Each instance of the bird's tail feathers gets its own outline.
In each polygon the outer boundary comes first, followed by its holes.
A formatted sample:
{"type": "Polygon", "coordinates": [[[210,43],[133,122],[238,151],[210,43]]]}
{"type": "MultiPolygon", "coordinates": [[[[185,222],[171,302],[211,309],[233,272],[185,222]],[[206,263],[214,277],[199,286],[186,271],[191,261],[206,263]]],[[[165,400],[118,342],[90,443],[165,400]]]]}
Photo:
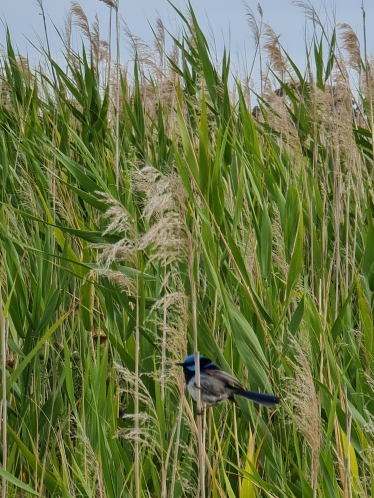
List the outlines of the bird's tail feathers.
{"type": "Polygon", "coordinates": [[[268,394],[249,391],[243,389],[237,388],[233,388],[233,394],[246,398],[254,402],[262,405],[267,407],[271,407],[279,403],[280,399],[276,396],[268,394]]]}

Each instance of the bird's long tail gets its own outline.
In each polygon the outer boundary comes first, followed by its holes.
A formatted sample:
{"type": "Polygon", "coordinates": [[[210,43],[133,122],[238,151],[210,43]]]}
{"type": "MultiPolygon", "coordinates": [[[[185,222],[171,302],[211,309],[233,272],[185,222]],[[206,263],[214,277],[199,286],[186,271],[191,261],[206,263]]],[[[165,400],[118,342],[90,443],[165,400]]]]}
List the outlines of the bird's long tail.
{"type": "Polygon", "coordinates": [[[233,394],[243,397],[267,407],[271,407],[279,403],[280,399],[276,396],[263,393],[253,392],[238,388],[233,388],[233,394]]]}

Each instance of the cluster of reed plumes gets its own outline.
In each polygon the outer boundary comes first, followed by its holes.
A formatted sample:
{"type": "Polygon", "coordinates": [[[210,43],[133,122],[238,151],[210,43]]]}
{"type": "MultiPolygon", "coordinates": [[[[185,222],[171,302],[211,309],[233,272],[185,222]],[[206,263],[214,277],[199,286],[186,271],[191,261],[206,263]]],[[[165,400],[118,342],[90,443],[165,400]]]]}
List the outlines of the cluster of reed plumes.
{"type": "MultiPolygon", "coordinates": [[[[260,92],[252,92],[249,82],[254,73],[241,78],[232,74],[227,52],[218,65],[213,63],[210,48],[191,8],[186,15],[178,11],[183,29],[168,41],[161,21],[156,25],[154,48],[127,32],[135,52],[132,68],[120,68],[119,44],[102,42],[97,18],[92,27],[78,3],[74,3],[65,27],[66,67],[62,67],[46,52],[37,70],[13,50],[10,35],[1,61],[0,132],[0,249],[2,394],[0,447],[2,496],[139,497],[357,497],[370,496],[374,474],[374,323],[373,61],[348,24],[327,28],[308,2],[296,2],[313,21],[314,33],[306,51],[306,73],[299,70],[272,29],[263,22],[262,10],[246,12],[254,40],[254,68],[261,68],[260,92]],[[196,347],[253,390],[272,391],[283,399],[279,408],[270,412],[241,400],[209,410],[197,425],[190,400],[184,396],[182,373],[174,366],[196,347]],[[75,52],[70,42],[73,29],[81,30],[88,40],[85,51],[75,52]]],[[[115,34],[121,29],[117,2],[106,0],[115,34]]]]}

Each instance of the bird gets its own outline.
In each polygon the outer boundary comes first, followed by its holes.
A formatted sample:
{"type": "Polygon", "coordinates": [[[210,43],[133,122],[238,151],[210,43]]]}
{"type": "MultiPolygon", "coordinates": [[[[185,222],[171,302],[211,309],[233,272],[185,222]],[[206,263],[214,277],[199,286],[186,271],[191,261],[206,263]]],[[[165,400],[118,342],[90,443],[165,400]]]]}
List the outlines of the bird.
{"type": "MultiPolygon", "coordinates": [[[[227,400],[235,401],[234,396],[240,396],[266,407],[271,407],[279,403],[280,399],[276,396],[264,393],[249,391],[245,389],[239,380],[223,371],[211,360],[201,355],[199,357],[201,396],[201,402],[209,407],[214,406],[227,400]]],[[[195,401],[197,400],[197,390],[195,380],[195,358],[193,354],[188,356],[185,360],[177,365],[183,367],[187,388],[190,394],[195,401]]]]}

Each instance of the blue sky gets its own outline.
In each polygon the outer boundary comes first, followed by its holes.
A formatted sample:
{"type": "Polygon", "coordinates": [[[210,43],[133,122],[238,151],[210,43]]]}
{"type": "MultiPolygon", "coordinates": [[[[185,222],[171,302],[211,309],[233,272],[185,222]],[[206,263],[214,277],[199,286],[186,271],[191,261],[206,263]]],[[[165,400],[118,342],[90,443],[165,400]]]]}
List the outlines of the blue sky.
{"type": "MultiPolygon", "coordinates": [[[[251,31],[247,24],[246,9],[243,0],[190,0],[202,28],[208,39],[213,32],[218,58],[222,53],[224,45],[229,46],[234,64],[237,57],[243,58],[244,53],[250,65],[254,47],[251,35],[251,31]]],[[[262,0],[263,19],[272,27],[277,35],[281,34],[281,43],[300,67],[305,60],[305,34],[308,30],[304,14],[291,0],[262,0]]],[[[37,59],[37,52],[31,47],[30,41],[38,45],[38,37],[44,41],[43,23],[38,4],[33,0],[8,0],[0,4],[0,18],[9,25],[12,38],[21,53],[29,56],[31,60],[37,59]]],[[[175,12],[166,0],[138,0],[134,1],[120,0],[120,14],[132,32],[143,39],[148,43],[152,43],[152,32],[149,25],[154,25],[158,16],[171,31],[176,32],[180,22],[175,12]]],[[[333,1],[310,0],[322,19],[326,19],[325,10],[329,13],[331,22],[336,18],[336,22],[344,22],[350,24],[362,40],[363,27],[362,18],[362,0],[339,0],[333,1]]],[[[48,20],[48,28],[53,56],[58,58],[62,47],[52,23],[61,29],[64,23],[64,19],[71,6],[70,0],[44,0],[43,4],[48,20]]],[[[109,8],[98,0],[80,0],[79,3],[92,23],[97,12],[100,22],[102,38],[107,37],[109,18],[109,8]]],[[[374,55],[374,0],[364,0],[367,21],[368,53],[374,55]]],[[[121,31],[121,62],[127,63],[130,57],[124,31],[121,31]]],[[[186,0],[174,0],[174,4],[185,14],[187,10],[186,0]]],[[[246,0],[247,5],[257,14],[257,1],[246,0]]],[[[4,44],[5,39],[3,26],[0,26],[0,43],[4,44]]],[[[76,34],[75,42],[80,44],[79,38],[76,34]]]]}

